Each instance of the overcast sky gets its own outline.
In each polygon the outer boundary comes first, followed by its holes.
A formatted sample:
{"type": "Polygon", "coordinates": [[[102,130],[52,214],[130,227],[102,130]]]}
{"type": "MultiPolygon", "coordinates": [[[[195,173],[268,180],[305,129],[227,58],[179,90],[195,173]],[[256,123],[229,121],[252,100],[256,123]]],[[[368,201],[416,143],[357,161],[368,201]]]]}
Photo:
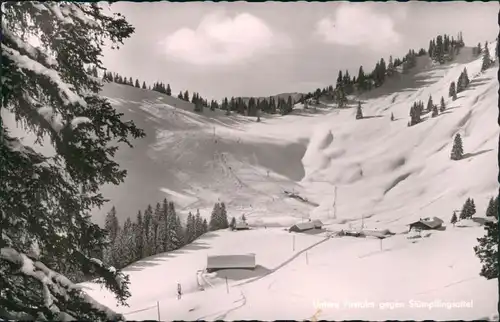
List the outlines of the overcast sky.
{"type": "Polygon", "coordinates": [[[291,2],[287,3],[271,2],[255,3],[241,2],[225,3],[203,2],[183,3],[153,2],[149,3],[119,2],[112,4],[112,10],[124,14],[128,21],[136,28],[135,32],[118,51],[106,49],[103,61],[106,67],[125,76],[136,77],[150,84],[157,80],[170,84],[175,95],[181,90],[195,91],[209,99],[220,99],[225,96],[264,96],[286,92],[306,92],[335,83],[339,69],[348,70],[356,75],[360,65],[364,66],[365,71],[371,71],[377,60],[383,57],[387,62],[389,55],[400,58],[410,49],[428,48],[429,40],[441,33],[455,35],[461,30],[467,46],[494,40],[498,34],[498,25],[497,21],[499,6],[497,2],[421,2],[414,1],[406,3],[360,3],[338,2],[325,3],[291,2]]]}

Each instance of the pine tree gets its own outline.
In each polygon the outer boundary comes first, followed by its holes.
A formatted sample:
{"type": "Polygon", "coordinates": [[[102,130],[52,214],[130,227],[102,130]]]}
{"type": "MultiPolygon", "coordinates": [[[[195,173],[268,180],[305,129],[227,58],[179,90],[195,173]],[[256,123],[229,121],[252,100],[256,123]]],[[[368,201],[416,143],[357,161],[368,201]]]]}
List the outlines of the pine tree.
{"type": "Polygon", "coordinates": [[[223,227],[220,227],[220,204],[216,202],[212,211],[210,219],[209,226],[210,231],[221,229],[223,227]]]}
{"type": "Polygon", "coordinates": [[[432,96],[429,96],[428,102],[427,105],[427,110],[428,112],[432,111],[434,106],[432,98],[432,96]]]}
{"type": "Polygon", "coordinates": [[[453,214],[451,218],[450,223],[454,225],[456,224],[457,220],[456,212],[453,212],[453,214]]]}
{"type": "Polygon", "coordinates": [[[495,54],[495,61],[498,61],[499,57],[500,59],[499,52],[499,45],[500,47],[499,37],[496,38],[495,54]]]}
{"type": "MultiPolygon", "coordinates": [[[[343,86],[341,86],[336,89],[336,98],[338,105],[339,108],[343,108],[347,103],[347,99],[345,91],[343,86]]],[[[318,104],[319,102],[315,103],[318,104]]]]}
{"type": "Polygon", "coordinates": [[[187,90],[184,92],[183,99],[188,102],[190,101],[189,97],[189,93],[187,90]]]}
{"type": "Polygon", "coordinates": [[[144,258],[145,254],[144,249],[144,238],[143,221],[142,214],[139,210],[136,219],[136,227],[135,225],[136,231],[134,232],[135,244],[136,248],[135,249],[135,260],[139,260],[143,258],[144,258]]]}
{"type": "Polygon", "coordinates": [[[456,93],[455,82],[451,82],[450,84],[449,91],[449,97],[452,97],[454,101],[456,98],[456,93]]]}
{"type": "Polygon", "coordinates": [[[114,46],[127,38],[135,31],[123,17],[107,15],[97,3],[59,3],[9,2],[2,5],[2,108],[11,113],[39,139],[45,135],[51,138],[46,142],[54,147],[55,155],[45,155],[23,145],[18,136],[0,125],[0,196],[9,196],[8,203],[2,202],[2,229],[0,267],[1,302],[0,318],[8,320],[115,320],[124,318],[104,307],[94,305],[87,295],[57,271],[57,264],[41,264],[54,260],[67,265],[68,271],[78,272],[96,278],[117,295],[118,301],[123,303],[129,295],[127,280],[119,270],[115,271],[88,255],[107,245],[105,230],[91,222],[90,210],[105,204],[100,192],[101,185],[122,183],[126,174],[113,159],[115,141],[128,143],[129,138],[142,137],[143,133],[130,121],[124,122],[105,97],[99,96],[102,86],[98,80],[86,74],[84,65],[96,66],[102,71],[100,42],[109,40],[114,46]],[[43,47],[50,50],[48,55],[40,46],[27,44],[23,39],[30,34],[36,34],[43,43],[43,47]],[[39,257],[25,255],[35,243],[41,251],[39,257]],[[49,115],[55,116],[52,120],[45,119],[49,115]]]}
{"type": "Polygon", "coordinates": [[[393,121],[395,120],[393,113],[391,111],[391,115],[390,120],[393,121]]]}
{"type": "Polygon", "coordinates": [[[203,226],[203,220],[198,209],[197,210],[195,217],[195,238],[197,238],[205,233],[203,226]]]}
{"type": "Polygon", "coordinates": [[[124,267],[133,262],[134,262],[134,254],[129,250],[134,249],[133,228],[132,222],[130,218],[130,217],[126,219],[126,220],[123,227],[122,235],[123,255],[123,261],[124,267]]]}
{"type": "Polygon", "coordinates": [[[431,115],[433,118],[438,116],[439,114],[437,105],[434,105],[432,109],[432,115],[431,115]]]}
{"type": "Polygon", "coordinates": [[[476,255],[480,260],[482,264],[480,275],[488,279],[500,278],[499,277],[498,250],[498,238],[499,234],[498,227],[498,223],[494,222],[486,222],[485,225],[486,234],[482,237],[477,239],[480,245],[475,246],[474,249],[476,255]]]}
{"type": "Polygon", "coordinates": [[[182,246],[183,242],[182,238],[183,234],[183,230],[181,225],[180,220],[175,210],[174,202],[168,202],[168,226],[169,230],[168,235],[169,239],[168,243],[172,249],[170,250],[176,249],[182,246]]]}
{"type": "Polygon", "coordinates": [[[135,82],[135,87],[138,88],[140,88],[140,84],[137,78],[135,82]]]}
{"type": "Polygon", "coordinates": [[[231,229],[235,229],[236,224],[236,220],[234,216],[233,218],[232,216],[231,221],[229,226],[231,229]]]}
{"type": "Polygon", "coordinates": [[[144,240],[144,249],[145,255],[146,257],[152,255],[153,255],[153,250],[154,246],[152,245],[153,237],[154,237],[153,230],[153,210],[151,206],[149,204],[144,212],[143,220],[144,240]]]}
{"type": "Polygon", "coordinates": [[[172,92],[169,84],[167,84],[166,93],[168,96],[171,96],[172,92]]]}
{"type": "Polygon", "coordinates": [[[461,160],[463,156],[463,146],[461,137],[459,133],[455,135],[454,142],[451,153],[451,159],[454,160],[461,160]]]}
{"type": "Polygon", "coordinates": [[[486,212],[486,216],[489,217],[493,217],[498,218],[498,196],[495,198],[492,197],[489,202],[486,212]]]}
{"type": "Polygon", "coordinates": [[[460,213],[460,219],[466,219],[470,218],[471,214],[470,216],[471,211],[470,198],[468,198],[464,204],[460,213]]]}
{"type": "Polygon", "coordinates": [[[486,216],[489,217],[494,217],[495,215],[494,211],[493,213],[494,203],[494,198],[492,197],[489,201],[486,212],[486,216]]]}
{"type": "Polygon", "coordinates": [[[463,76],[464,88],[467,88],[470,82],[467,71],[466,67],[464,67],[463,74],[462,72],[463,76]]]}
{"type": "Polygon", "coordinates": [[[474,215],[476,214],[476,207],[474,201],[475,200],[471,198],[469,204],[469,218],[470,218],[474,215]]]}
{"type": "Polygon", "coordinates": [[[196,235],[195,228],[195,221],[194,217],[190,211],[187,217],[186,227],[185,234],[185,242],[186,244],[190,243],[196,238],[195,235],[196,235]]]}
{"type": "Polygon", "coordinates": [[[498,219],[499,205],[499,197],[497,194],[497,196],[494,200],[493,208],[492,212],[494,217],[498,219]]]}
{"type": "Polygon", "coordinates": [[[178,94],[178,98],[182,100],[184,100],[184,97],[182,91],[178,94]]]}
{"type": "Polygon", "coordinates": [[[360,66],[357,79],[358,87],[359,90],[364,90],[365,88],[365,80],[366,82],[364,71],[362,66],[360,66]]]}
{"type": "Polygon", "coordinates": [[[410,121],[408,125],[408,126],[412,126],[417,124],[421,122],[420,117],[421,113],[416,103],[415,103],[411,106],[410,111],[410,121]]]}
{"type": "Polygon", "coordinates": [[[343,85],[343,81],[344,79],[342,75],[342,71],[339,71],[337,80],[336,84],[336,88],[342,87],[343,85]]]}
{"type": "Polygon", "coordinates": [[[110,255],[110,264],[117,269],[123,268],[126,264],[126,260],[127,252],[125,248],[125,242],[126,236],[124,235],[122,227],[119,227],[116,238],[111,245],[110,255]]]}
{"type": "Polygon", "coordinates": [[[486,41],[485,45],[483,57],[481,71],[485,71],[486,70],[490,67],[492,63],[488,47],[488,43],[486,41]]]}
{"type": "Polygon", "coordinates": [[[394,69],[394,65],[392,56],[390,56],[389,61],[387,68],[387,74],[388,76],[392,76],[393,75],[395,71],[394,69]]]}
{"type": "Polygon", "coordinates": [[[160,203],[157,203],[154,211],[153,218],[153,226],[152,224],[153,231],[153,235],[151,239],[152,249],[152,254],[156,254],[162,251],[161,247],[161,243],[159,243],[160,226],[162,219],[162,208],[160,203]]]}
{"type": "Polygon", "coordinates": [[[221,229],[227,229],[229,226],[228,217],[226,207],[224,202],[221,202],[220,209],[220,215],[221,229]]]}
{"type": "MultiPolygon", "coordinates": [[[[164,199],[160,207],[160,212],[158,222],[158,226],[156,242],[157,247],[156,250],[158,253],[161,252],[166,252],[168,249],[167,245],[168,239],[168,234],[167,236],[168,229],[167,212],[168,208],[168,204],[166,199],[164,199]]],[[[155,214],[156,212],[158,210],[155,210],[155,214]]]]}
{"type": "Polygon", "coordinates": [[[363,117],[362,109],[361,107],[361,103],[359,100],[358,105],[356,112],[356,117],[357,121],[358,119],[362,119],[363,117]]]}
{"type": "Polygon", "coordinates": [[[209,232],[208,231],[208,224],[206,219],[204,217],[202,225],[203,229],[202,228],[203,233],[209,232]]]}
{"type": "Polygon", "coordinates": [[[446,108],[445,101],[444,102],[444,98],[442,95],[440,103],[440,112],[444,112],[446,108]]]}
{"type": "Polygon", "coordinates": [[[435,53],[435,58],[440,64],[444,63],[444,50],[443,37],[440,35],[438,35],[436,39],[436,45],[434,49],[435,53]]]}
{"type": "Polygon", "coordinates": [[[147,89],[146,83],[143,81],[142,88],[143,89],[147,89]]]}
{"type": "Polygon", "coordinates": [[[116,210],[114,206],[113,206],[111,210],[107,214],[105,220],[105,229],[108,233],[109,239],[112,244],[116,238],[119,227],[119,223],[116,214],[116,210]]]}

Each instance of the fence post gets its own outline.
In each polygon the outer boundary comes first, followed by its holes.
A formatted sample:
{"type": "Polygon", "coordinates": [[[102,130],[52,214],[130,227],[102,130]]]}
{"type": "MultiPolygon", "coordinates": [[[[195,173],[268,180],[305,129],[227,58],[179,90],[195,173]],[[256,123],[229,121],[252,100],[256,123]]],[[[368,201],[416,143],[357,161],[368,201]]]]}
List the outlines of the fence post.
{"type": "Polygon", "coordinates": [[[227,277],[225,277],[226,285],[227,292],[229,295],[229,290],[227,277]]]}
{"type": "Polygon", "coordinates": [[[160,312],[159,305],[159,301],[157,301],[157,309],[158,317],[158,321],[162,321],[160,319],[160,312]]]}

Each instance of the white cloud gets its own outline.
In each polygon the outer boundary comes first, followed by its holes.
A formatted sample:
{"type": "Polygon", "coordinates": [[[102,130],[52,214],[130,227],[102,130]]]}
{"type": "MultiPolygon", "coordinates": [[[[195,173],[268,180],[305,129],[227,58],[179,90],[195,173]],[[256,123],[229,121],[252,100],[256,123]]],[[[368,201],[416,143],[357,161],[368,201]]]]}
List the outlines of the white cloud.
{"type": "Polygon", "coordinates": [[[390,16],[372,10],[365,4],[342,4],[337,10],[333,18],[327,17],[317,22],[315,32],[324,42],[350,46],[368,45],[371,50],[380,50],[385,48],[389,45],[394,45],[400,41],[400,36],[394,29],[394,22],[390,16]]]}
{"type": "Polygon", "coordinates": [[[166,38],[163,44],[166,54],[175,59],[198,65],[220,65],[231,64],[247,60],[256,56],[268,52],[275,46],[283,43],[283,39],[275,34],[262,20],[250,14],[246,13],[238,14],[233,18],[229,17],[222,11],[218,11],[205,16],[204,18],[195,30],[187,28],[183,28],[178,30],[166,38]]]}

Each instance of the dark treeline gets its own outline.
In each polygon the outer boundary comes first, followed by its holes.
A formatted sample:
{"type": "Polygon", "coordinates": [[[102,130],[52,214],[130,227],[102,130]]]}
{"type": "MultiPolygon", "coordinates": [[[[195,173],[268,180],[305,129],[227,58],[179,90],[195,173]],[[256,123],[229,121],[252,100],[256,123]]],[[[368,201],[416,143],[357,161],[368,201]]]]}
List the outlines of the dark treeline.
{"type": "Polygon", "coordinates": [[[445,34],[443,35],[439,35],[434,39],[430,40],[428,52],[429,56],[432,60],[441,64],[451,61],[453,61],[455,57],[465,45],[463,41],[462,34],[460,31],[456,40],[455,38],[445,34]]]}
{"type": "Polygon", "coordinates": [[[226,207],[224,203],[216,203],[213,209],[209,223],[201,217],[198,209],[195,214],[189,213],[185,225],[183,225],[176,211],[174,203],[164,199],[163,202],[158,202],[154,208],[149,204],[143,212],[139,211],[134,219],[127,218],[123,225],[119,224],[116,208],[114,207],[107,213],[105,221],[105,228],[108,233],[109,246],[102,251],[102,258],[106,263],[118,269],[125,267],[134,262],[149,256],[178,249],[194,241],[208,231],[213,231],[229,227],[226,207]]]}
{"type": "Polygon", "coordinates": [[[325,97],[338,103],[339,107],[343,107],[347,102],[346,96],[359,92],[369,91],[382,85],[389,78],[396,74],[396,68],[402,66],[402,72],[406,73],[412,68],[416,66],[416,57],[426,55],[426,50],[422,49],[417,53],[413,50],[409,50],[405,57],[401,59],[397,58],[393,60],[391,55],[387,64],[383,57],[376,64],[374,69],[369,73],[365,73],[362,65],[359,68],[357,76],[351,76],[347,70],[343,73],[339,71],[335,87],[331,85],[322,89],[318,88],[315,92],[308,93],[302,97],[301,102],[312,98],[318,102],[320,97],[325,97]]]}
{"type": "Polygon", "coordinates": [[[288,99],[272,97],[260,99],[261,98],[250,98],[247,102],[242,98],[236,98],[232,97],[232,99],[224,98],[220,104],[216,101],[212,101],[210,105],[211,110],[220,109],[225,111],[228,116],[232,111],[242,115],[251,116],[259,116],[260,112],[271,114],[278,114],[285,115],[291,112],[295,103],[292,99],[290,95],[288,99]]]}
{"type": "MultiPolygon", "coordinates": [[[[290,96],[287,99],[271,97],[262,99],[251,98],[246,101],[241,98],[236,98],[232,97],[231,99],[225,98],[220,102],[213,100],[209,102],[198,93],[194,92],[191,96],[188,90],[180,91],[177,98],[194,104],[194,111],[202,113],[206,107],[213,111],[217,109],[222,110],[228,115],[232,112],[248,116],[258,116],[262,112],[270,114],[279,114],[284,115],[291,112],[295,103],[290,96]]],[[[132,86],[139,88],[152,90],[172,97],[172,91],[170,85],[162,82],[157,82],[150,86],[143,81],[142,83],[137,79],[134,81],[132,77],[125,77],[117,73],[108,72],[104,72],[102,79],[108,82],[113,82],[119,84],[132,86]]],[[[98,78],[97,69],[88,68],[88,73],[98,78]]]]}
{"type": "Polygon", "coordinates": [[[406,73],[411,69],[416,66],[417,61],[417,57],[429,54],[430,58],[441,63],[453,60],[455,56],[464,45],[461,31],[456,39],[447,35],[440,35],[430,41],[428,52],[422,48],[417,52],[411,50],[402,58],[393,59],[391,55],[387,63],[383,57],[378,61],[371,72],[366,73],[362,65],[359,67],[357,76],[355,75],[351,76],[347,70],[343,73],[339,71],[335,87],[331,85],[322,89],[318,88],[313,92],[308,93],[302,97],[301,102],[312,99],[318,104],[320,97],[324,97],[334,101],[342,108],[347,102],[347,95],[369,91],[384,84],[387,79],[393,77],[396,73],[398,67],[400,67],[402,74],[406,73]]]}

